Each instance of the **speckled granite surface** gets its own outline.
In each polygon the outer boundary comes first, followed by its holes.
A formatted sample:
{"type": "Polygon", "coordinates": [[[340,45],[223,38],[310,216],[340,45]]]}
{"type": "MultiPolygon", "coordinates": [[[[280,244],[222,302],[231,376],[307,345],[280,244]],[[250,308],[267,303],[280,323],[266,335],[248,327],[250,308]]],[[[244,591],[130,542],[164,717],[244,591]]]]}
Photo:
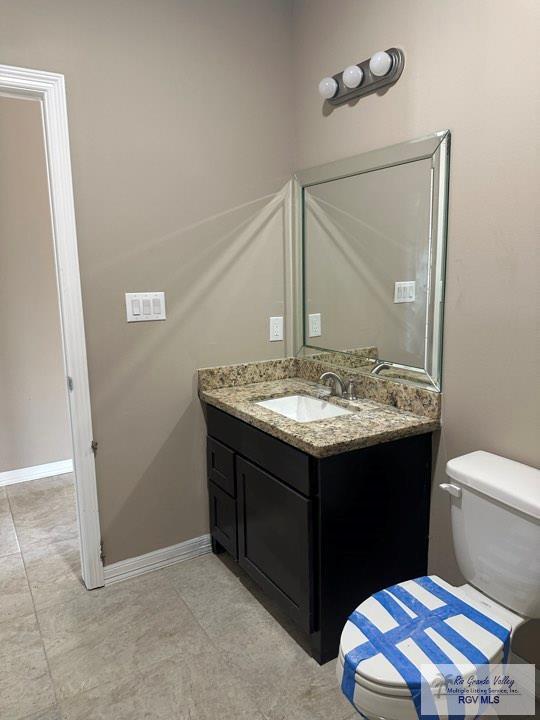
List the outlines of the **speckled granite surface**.
{"type": "MultiPolygon", "coordinates": [[[[365,374],[370,374],[378,358],[378,352],[376,346],[346,350],[342,352],[330,351],[303,355],[305,358],[314,361],[328,363],[341,369],[337,372],[347,372],[351,370],[360,370],[365,374]]],[[[409,369],[385,368],[379,372],[378,377],[392,380],[429,389],[434,389],[430,377],[422,372],[409,369]]]]}
{"type": "Polygon", "coordinates": [[[285,358],[281,359],[205,368],[198,370],[198,386],[200,391],[209,390],[221,387],[243,385],[270,380],[275,380],[294,377],[297,371],[297,358],[285,358]]]}
{"type": "Polygon", "coordinates": [[[306,354],[304,358],[321,362],[326,362],[339,367],[351,369],[359,368],[372,367],[377,358],[377,349],[374,345],[369,347],[346,350],[342,352],[332,351],[316,352],[310,355],[306,354]]]}
{"type": "Polygon", "coordinates": [[[350,368],[345,371],[332,365],[305,359],[298,359],[295,371],[298,377],[316,382],[322,373],[330,369],[339,374],[342,378],[354,378],[355,393],[358,397],[372,400],[405,411],[439,420],[441,409],[441,394],[433,390],[413,385],[408,385],[380,376],[373,376],[350,368]]]}
{"type": "MultiPolygon", "coordinates": [[[[438,395],[419,388],[409,388],[400,384],[359,375],[357,381],[358,401],[346,401],[333,398],[330,401],[353,410],[353,414],[312,422],[297,422],[256,404],[260,400],[296,394],[302,394],[319,397],[322,389],[315,382],[328,366],[305,359],[289,358],[282,360],[219,367],[199,370],[199,393],[201,400],[222,410],[316,457],[324,457],[380,443],[436,430],[439,426],[438,412],[434,415],[435,405],[425,395],[438,395]],[[399,408],[400,405],[417,408],[416,412],[399,408]],[[414,398],[406,393],[415,390],[414,398]]],[[[440,410],[440,403],[435,406],[440,410]]]]}

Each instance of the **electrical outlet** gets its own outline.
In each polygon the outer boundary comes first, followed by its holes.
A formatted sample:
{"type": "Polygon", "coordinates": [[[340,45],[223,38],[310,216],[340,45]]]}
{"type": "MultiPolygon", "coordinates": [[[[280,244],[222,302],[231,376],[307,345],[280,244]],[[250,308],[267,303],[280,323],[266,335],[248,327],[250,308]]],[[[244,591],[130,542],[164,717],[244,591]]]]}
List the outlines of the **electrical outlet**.
{"type": "Polygon", "coordinates": [[[415,301],[415,281],[401,281],[399,282],[395,282],[394,293],[394,303],[407,303],[415,301]]]}
{"type": "Polygon", "coordinates": [[[322,332],[321,313],[317,313],[313,314],[308,314],[308,337],[317,337],[321,336],[322,332]]]}
{"type": "Polygon", "coordinates": [[[283,341],[283,316],[278,316],[276,317],[270,317],[269,322],[269,341],[273,342],[276,341],[283,341]]]}

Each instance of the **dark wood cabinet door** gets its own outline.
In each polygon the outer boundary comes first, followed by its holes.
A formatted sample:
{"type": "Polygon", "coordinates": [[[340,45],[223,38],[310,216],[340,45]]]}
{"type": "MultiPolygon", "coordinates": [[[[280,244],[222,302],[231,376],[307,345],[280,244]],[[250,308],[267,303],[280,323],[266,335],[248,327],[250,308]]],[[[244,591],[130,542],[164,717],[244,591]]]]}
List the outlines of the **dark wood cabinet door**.
{"type": "Polygon", "coordinates": [[[220,488],[210,481],[208,484],[209,493],[210,515],[210,530],[212,537],[236,559],[238,559],[237,548],[237,510],[236,501],[228,495],[220,488]]]}
{"type": "Polygon", "coordinates": [[[229,448],[218,441],[211,437],[207,437],[207,467],[208,479],[218,486],[232,497],[236,497],[236,490],[234,464],[234,452],[229,448]]]}
{"type": "Polygon", "coordinates": [[[237,456],[236,462],[238,497],[238,551],[239,564],[262,588],[301,627],[309,632],[311,628],[312,586],[312,572],[310,550],[312,537],[311,526],[312,521],[310,500],[253,464],[237,456]]]}

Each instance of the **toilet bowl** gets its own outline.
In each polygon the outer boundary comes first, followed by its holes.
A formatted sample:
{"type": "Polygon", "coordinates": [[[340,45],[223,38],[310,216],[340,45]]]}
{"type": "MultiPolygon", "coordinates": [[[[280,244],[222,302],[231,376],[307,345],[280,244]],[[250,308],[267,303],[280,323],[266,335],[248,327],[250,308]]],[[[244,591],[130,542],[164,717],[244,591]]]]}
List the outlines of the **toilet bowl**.
{"type": "MultiPolygon", "coordinates": [[[[478,451],[450,461],[446,468],[450,482],[440,486],[451,495],[451,520],[456,558],[467,583],[456,588],[437,576],[412,579],[382,590],[361,603],[351,615],[342,632],[337,667],[337,675],[342,691],[361,716],[370,720],[416,720],[421,717],[421,678],[430,682],[440,675],[438,665],[455,663],[472,675],[478,665],[504,663],[508,658],[512,636],[517,628],[529,619],[540,617],[540,471],[489,453],[478,451]]],[[[446,699],[436,700],[433,717],[446,718],[446,699]]],[[[477,711],[471,710],[464,718],[477,718],[477,711]]]]}

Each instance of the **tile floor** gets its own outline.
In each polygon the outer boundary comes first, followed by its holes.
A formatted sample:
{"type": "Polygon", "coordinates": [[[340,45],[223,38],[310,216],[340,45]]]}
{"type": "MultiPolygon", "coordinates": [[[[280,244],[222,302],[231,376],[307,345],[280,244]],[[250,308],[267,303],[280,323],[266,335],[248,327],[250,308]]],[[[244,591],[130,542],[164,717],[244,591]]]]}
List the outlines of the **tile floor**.
{"type": "Polygon", "coordinates": [[[209,555],[88,593],[79,581],[79,560],[72,477],[67,475],[0,488],[0,719],[5,720],[324,720],[358,720],[336,685],[333,662],[320,669],[251,591],[258,592],[221,560],[209,555]]]}
{"type": "Polygon", "coordinates": [[[278,616],[247,578],[220,558],[208,555],[89,593],[79,581],[79,559],[72,476],[62,476],[0,488],[0,720],[359,720],[336,686],[333,662],[320,668],[294,639],[294,627],[278,616]]]}

